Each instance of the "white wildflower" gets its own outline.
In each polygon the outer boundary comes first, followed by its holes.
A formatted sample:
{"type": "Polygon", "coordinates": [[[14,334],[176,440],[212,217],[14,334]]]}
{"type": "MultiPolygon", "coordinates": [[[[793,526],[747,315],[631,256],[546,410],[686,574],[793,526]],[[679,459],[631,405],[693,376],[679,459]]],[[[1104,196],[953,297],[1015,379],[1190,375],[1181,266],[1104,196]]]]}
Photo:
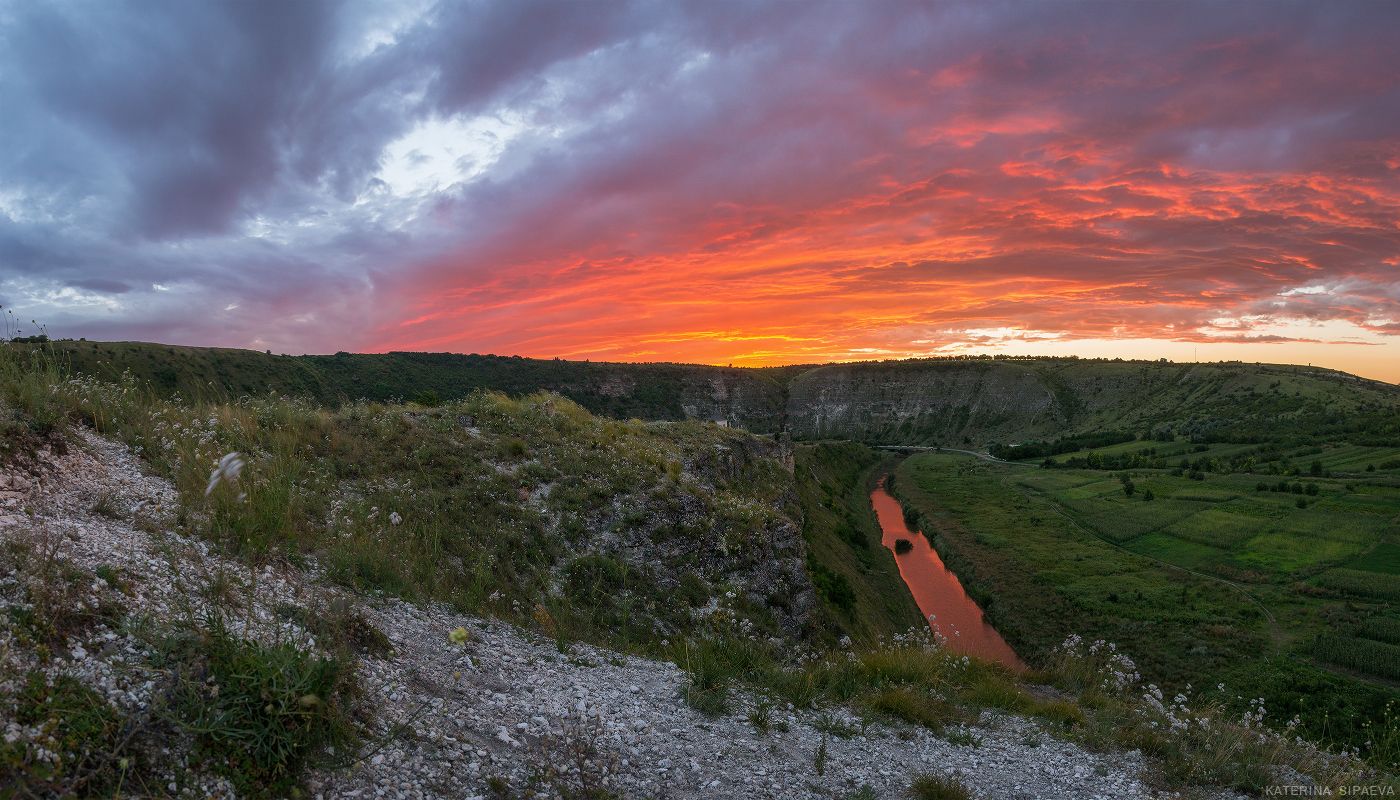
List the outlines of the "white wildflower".
{"type": "Polygon", "coordinates": [[[215,468],[211,473],[205,495],[208,496],[217,487],[220,482],[236,482],[245,464],[237,451],[229,453],[222,457],[215,468]]]}
{"type": "Polygon", "coordinates": [[[389,518],[390,524],[396,526],[401,524],[404,518],[397,512],[395,511],[390,513],[389,518]]]}

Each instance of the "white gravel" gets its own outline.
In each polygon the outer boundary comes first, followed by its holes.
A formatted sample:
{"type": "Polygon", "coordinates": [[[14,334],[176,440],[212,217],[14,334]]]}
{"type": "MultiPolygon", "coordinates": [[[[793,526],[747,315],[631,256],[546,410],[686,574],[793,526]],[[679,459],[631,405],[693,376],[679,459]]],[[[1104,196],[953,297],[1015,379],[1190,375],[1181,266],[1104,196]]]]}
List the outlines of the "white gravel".
{"type": "MultiPolygon", "coordinates": [[[[554,642],[504,623],[383,598],[352,597],[362,613],[392,641],[395,653],[386,658],[364,657],[359,670],[371,735],[350,766],[313,773],[306,786],[318,797],[492,797],[492,786],[510,796],[557,796],[559,786],[578,788],[593,780],[619,797],[756,798],[845,797],[867,785],[877,797],[903,797],[916,774],[954,774],[980,798],[1132,798],[1156,796],[1139,780],[1143,762],[1137,753],[1094,754],[1057,739],[1028,718],[987,714],[968,733],[979,745],[953,744],[921,728],[877,723],[848,738],[823,733],[816,727],[823,716],[860,729],[861,720],[846,708],[815,712],[773,708],[773,730],[761,734],[747,719],[756,699],[736,691],[728,716],[707,719],[682,701],[683,674],[677,667],[578,644],[561,654],[554,642]],[[471,634],[463,647],[448,643],[447,633],[461,625],[471,634]],[[824,741],[824,768],[817,770],[824,741]]],[[[266,570],[253,577],[244,565],[218,557],[207,545],[169,532],[177,497],[167,482],[147,474],[126,447],[85,432],[79,445],[63,456],[43,455],[50,465],[36,475],[12,471],[0,475],[0,538],[49,532],[64,557],[88,569],[119,566],[130,595],[97,584],[93,596],[119,597],[133,613],[164,623],[198,612],[204,602],[197,591],[220,572],[257,596],[251,611],[229,615],[243,635],[315,646],[313,637],[270,611],[280,604],[308,605],[343,593],[319,581],[317,571],[266,570]]],[[[49,667],[76,673],[123,708],[139,714],[153,686],[136,639],[98,626],[49,667]]],[[[178,742],[168,746],[171,793],[192,796],[230,793],[227,785],[190,773],[178,742]]]]}

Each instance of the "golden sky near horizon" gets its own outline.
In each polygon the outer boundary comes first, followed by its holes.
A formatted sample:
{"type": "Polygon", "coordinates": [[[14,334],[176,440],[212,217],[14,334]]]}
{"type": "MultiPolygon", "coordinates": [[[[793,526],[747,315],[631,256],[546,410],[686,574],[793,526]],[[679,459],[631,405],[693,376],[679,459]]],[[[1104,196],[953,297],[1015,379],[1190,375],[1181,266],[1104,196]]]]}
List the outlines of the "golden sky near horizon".
{"type": "Polygon", "coordinates": [[[747,365],[994,353],[1311,363],[1400,383],[1400,5],[1365,2],[938,3],[665,4],[416,0],[399,4],[176,4],[157,16],[117,2],[86,8],[27,3],[0,16],[0,94],[8,110],[0,144],[0,304],[62,336],[234,346],[294,353],[401,349],[747,365]]]}

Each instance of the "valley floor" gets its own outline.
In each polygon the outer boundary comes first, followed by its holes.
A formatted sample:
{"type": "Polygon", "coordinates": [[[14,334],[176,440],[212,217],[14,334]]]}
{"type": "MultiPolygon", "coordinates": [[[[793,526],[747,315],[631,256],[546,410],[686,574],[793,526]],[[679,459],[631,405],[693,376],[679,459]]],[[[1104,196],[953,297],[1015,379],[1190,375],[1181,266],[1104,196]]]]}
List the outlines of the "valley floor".
{"type": "MultiPolygon", "coordinates": [[[[387,638],[387,647],[369,647],[357,661],[357,708],[363,733],[354,753],[340,753],[312,771],[302,786],[316,797],[904,797],[918,774],[954,775],[979,798],[1122,798],[1155,796],[1140,779],[1144,761],[1135,753],[1096,754],[1056,738],[1031,719],[986,712],[975,727],[955,729],[957,745],[925,729],[892,723],[866,723],[844,707],[812,711],[775,707],[765,713],[758,698],[736,690],[726,715],[710,717],[690,708],[682,698],[686,675],[674,664],[643,660],[576,643],[567,647],[505,623],[380,597],[352,596],[327,585],[314,564],[253,569],[215,554],[207,544],[171,533],[177,498],[169,483],[148,474],[126,447],[84,431],[79,442],[36,473],[0,475],[0,538],[100,577],[80,587],[76,601],[92,608],[120,605],[120,612],[72,633],[46,658],[20,645],[12,617],[0,614],[0,695],[17,692],[25,674],[70,675],[97,691],[129,720],[122,758],[123,795],[233,796],[234,787],[208,770],[185,742],[161,740],[152,708],[161,704],[163,671],[152,664],[149,631],[222,615],[234,636],[313,650],[328,646],[301,622],[312,609],[345,608],[387,638]],[[449,631],[465,628],[465,643],[449,642],[449,631]],[[765,719],[767,733],[750,719],[765,719]]],[[[45,730],[13,720],[3,720],[6,746],[44,741],[45,730]]],[[[20,566],[0,575],[0,604],[16,604],[20,566]]]]}

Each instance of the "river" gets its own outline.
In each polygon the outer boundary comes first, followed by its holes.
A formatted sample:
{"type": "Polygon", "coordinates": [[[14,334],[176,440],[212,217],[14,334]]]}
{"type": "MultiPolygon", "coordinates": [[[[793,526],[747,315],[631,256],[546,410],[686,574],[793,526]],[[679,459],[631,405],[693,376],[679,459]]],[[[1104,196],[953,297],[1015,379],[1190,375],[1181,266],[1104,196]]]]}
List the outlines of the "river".
{"type": "Polygon", "coordinates": [[[922,532],[911,530],[906,523],[899,501],[887,491],[883,476],[870,497],[882,532],[882,544],[894,553],[900,574],[922,612],[936,631],[946,638],[949,650],[999,662],[1015,670],[1025,670],[1025,665],[1001,636],[985,619],[982,610],[966,592],[955,574],[948,569],[922,532]],[[895,548],[899,539],[907,540],[912,548],[901,555],[895,548]]]}

